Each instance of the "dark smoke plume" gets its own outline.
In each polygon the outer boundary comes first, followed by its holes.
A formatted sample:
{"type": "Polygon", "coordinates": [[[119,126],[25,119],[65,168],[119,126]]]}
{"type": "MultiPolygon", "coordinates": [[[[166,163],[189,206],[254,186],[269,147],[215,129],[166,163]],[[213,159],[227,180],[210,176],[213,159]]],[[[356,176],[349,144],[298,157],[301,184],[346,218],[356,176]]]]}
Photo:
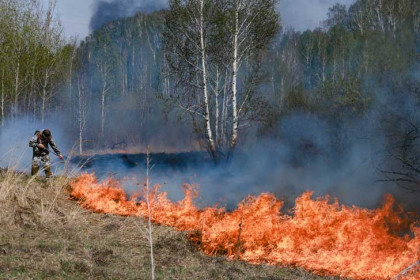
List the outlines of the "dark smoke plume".
{"type": "Polygon", "coordinates": [[[90,29],[95,30],[99,28],[104,24],[117,19],[132,16],[139,12],[148,13],[168,7],[167,6],[167,0],[113,0],[109,1],[105,0],[97,0],[97,1],[94,7],[94,12],[90,22],[90,29]]]}

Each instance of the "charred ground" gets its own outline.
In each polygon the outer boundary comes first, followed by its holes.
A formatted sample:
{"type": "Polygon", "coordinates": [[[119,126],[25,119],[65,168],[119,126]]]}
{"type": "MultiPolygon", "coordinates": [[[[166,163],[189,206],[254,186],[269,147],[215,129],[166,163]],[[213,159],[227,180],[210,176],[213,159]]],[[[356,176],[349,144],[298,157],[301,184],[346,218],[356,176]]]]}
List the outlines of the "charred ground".
{"type": "MultiPolygon", "coordinates": [[[[179,200],[183,198],[182,188],[183,183],[199,185],[199,206],[211,206],[217,204],[225,207],[229,210],[235,209],[238,204],[249,195],[257,196],[264,192],[273,193],[284,202],[286,208],[293,208],[295,199],[307,191],[313,191],[316,196],[330,195],[337,198],[344,204],[367,208],[375,208],[381,206],[386,194],[392,194],[396,199],[397,203],[402,205],[406,211],[420,213],[417,193],[410,193],[393,185],[378,181],[380,175],[374,165],[363,156],[355,158],[346,158],[342,161],[332,159],[324,147],[315,151],[298,149],[303,155],[296,156],[296,151],[292,149],[280,148],[271,143],[265,143],[263,148],[255,147],[238,151],[230,161],[215,164],[208,153],[198,151],[171,153],[159,152],[150,154],[152,165],[151,176],[152,184],[160,184],[163,191],[167,191],[171,200],[179,200]]],[[[129,181],[134,177],[140,181],[144,179],[146,168],[145,163],[147,154],[141,153],[119,151],[100,154],[76,156],[70,159],[72,165],[81,167],[81,172],[94,173],[99,180],[114,178],[123,182],[124,189],[129,194],[138,190],[137,186],[129,181]]]]}

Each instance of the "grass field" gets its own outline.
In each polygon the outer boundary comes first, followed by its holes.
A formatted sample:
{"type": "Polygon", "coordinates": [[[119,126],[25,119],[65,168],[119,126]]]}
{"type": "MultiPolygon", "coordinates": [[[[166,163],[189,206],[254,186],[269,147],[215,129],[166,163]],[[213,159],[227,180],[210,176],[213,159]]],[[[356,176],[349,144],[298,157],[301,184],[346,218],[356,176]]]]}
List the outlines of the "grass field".
{"type": "MultiPolygon", "coordinates": [[[[31,178],[25,174],[2,170],[0,174],[0,202],[2,211],[0,213],[0,279],[151,279],[150,251],[147,239],[143,233],[147,228],[147,223],[142,219],[91,213],[80,208],[75,201],[68,200],[69,178],[61,177],[50,181],[40,178],[31,178]]],[[[190,243],[185,234],[163,226],[153,225],[153,233],[157,279],[338,279],[338,278],[317,276],[298,268],[283,268],[266,265],[253,265],[238,261],[231,261],[222,256],[216,257],[206,256],[190,243]]]]}

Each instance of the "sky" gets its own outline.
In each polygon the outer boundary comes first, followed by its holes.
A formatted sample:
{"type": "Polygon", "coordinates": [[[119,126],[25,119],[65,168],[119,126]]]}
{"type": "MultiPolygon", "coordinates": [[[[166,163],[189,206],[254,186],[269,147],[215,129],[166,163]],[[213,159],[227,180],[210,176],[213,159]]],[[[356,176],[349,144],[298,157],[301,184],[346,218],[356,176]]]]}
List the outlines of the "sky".
{"type": "MultiPolygon", "coordinates": [[[[56,10],[61,19],[66,37],[70,37],[77,36],[80,40],[87,36],[90,32],[91,19],[94,14],[98,15],[97,9],[99,2],[112,2],[114,5],[120,3],[126,7],[128,2],[137,2],[139,6],[147,6],[147,3],[155,3],[158,1],[146,0],[57,0],[57,5],[56,10]]],[[[318,26],[321,21],[325,18],[329,7],[336,3],[345,4],[347,7],[356,0],[280,0],[280,4],[279,8],[281,15],[284,27],[290,26],[299,31],[303,31],[307,29],[312,29],[318,26]]],[[[41,0],[46,7],[49,0],[41,0]]],[[[158,0],[164,3],[164,1],[158,0]]]]}
{"type": "Polygon", "coordinates": [[[280,12],[282,20],[284,26],[290,26],[299,31],[304,31],[308,29],[313,29],[319,26],[320,22],[325,19],[329,8],[333,6],[336,3],[344,4],[348,8],[356,0],[280,0],[280,12]]]}

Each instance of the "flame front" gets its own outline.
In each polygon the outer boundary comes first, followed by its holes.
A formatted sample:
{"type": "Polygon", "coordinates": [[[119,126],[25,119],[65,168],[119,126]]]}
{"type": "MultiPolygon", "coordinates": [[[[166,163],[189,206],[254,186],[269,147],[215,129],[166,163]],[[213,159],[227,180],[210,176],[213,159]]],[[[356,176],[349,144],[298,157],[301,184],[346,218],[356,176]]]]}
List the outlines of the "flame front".
{"type": "MultiPolygon", "coordinates": [[[[167,199],[167,194],[159,191],[157,185],[149,195],[152,212],[151,217],[154,222],[189,232],[188,237],[199,246],[201,250],[210,255],[225,254],[231,259],[238,258],[256,264],[263,263],[298,266],[323,275],[335,275],[357,279],[390,279],[420,259],[420,228],[414,219],[400,211],[394,211],[394,197],[387,196],[383,207],[373,210],[339,205],[338,201],[331,203],[329,197],[313,200],[310,192],[304,194],[296,200],[293,216],[280,213],[283,203],[270,194],[264,193],[257,197],[249,197],[238,205],[235,211],[227,212],[222,208],[214,207],[199,209],[194,205],[197,189],[189,185],[184,186],[185,197],[182,201],[172,202],[167,199]],[[401,236],[403,229],[406,234],[401,236]]],[[[129,216],[138,216],[147,217],[147,206],[145,201],[134,197],[129,199],[117,180],[107,180],[100,184],[93,174],[84,174],[72,182],[72,197],[79,200],[82,206],[95,212],[129,216]]],[[[420,279],[420,269],[406,274],[403,279],[420,279]]]]}

